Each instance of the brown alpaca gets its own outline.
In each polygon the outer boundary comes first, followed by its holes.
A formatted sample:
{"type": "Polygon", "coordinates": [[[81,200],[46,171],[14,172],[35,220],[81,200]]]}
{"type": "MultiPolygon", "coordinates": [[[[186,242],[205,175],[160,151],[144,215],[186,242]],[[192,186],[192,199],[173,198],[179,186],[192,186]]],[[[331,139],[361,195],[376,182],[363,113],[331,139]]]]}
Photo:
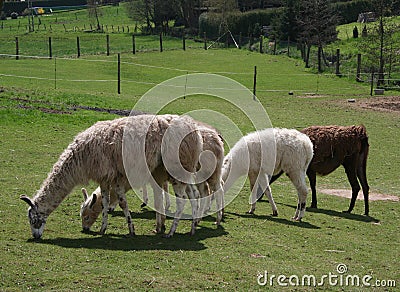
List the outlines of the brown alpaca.
{"type": "MultiPolygon", "coordinates": [[[[346,174],[352,188],[352,196],[349,208],[346,212],[349,213],[353,210],[358,193],[360,189],[359,181],[363,191],[365,207],[365,215],[369,215],[369,205],[368,200],[369,188],[366,175],[366,165],[369,149],[368,138],[365,126],[337,126],[334,125],[330,126],[313,126],[303,129],[302,132],[308,135],[314,146],[314,155],[307,171],[307,175],[309,179],[312,192],[312,199],[311,208],[317,208],[316,187],[316,174],[324,176],[329,174],[342,165],[345,169],[346,174]]],[[[273,177],[271,182],[281,175],[282,173],[273,177]]]]}

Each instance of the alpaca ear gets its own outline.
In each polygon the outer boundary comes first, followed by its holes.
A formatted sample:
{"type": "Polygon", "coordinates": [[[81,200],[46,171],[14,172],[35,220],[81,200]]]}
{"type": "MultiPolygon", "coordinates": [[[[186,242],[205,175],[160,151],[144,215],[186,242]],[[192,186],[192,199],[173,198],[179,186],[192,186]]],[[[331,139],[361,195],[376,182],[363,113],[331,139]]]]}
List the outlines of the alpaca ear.
{"type": "Polygon", "coordinates": [[[35,204],[33,202],[29,197],[25,195],[21,195],[20,198],[22,200],[26,202],[32,209],[36,210],[37,208],[35,204]]]}
{"type": "Polygon", "coordinates": [[[84,200],[85,202],[88,198],[88,193],[86,189],[84,188],[81,189],[81,190],[83,194],[84,200]]]}
{"type": "Polygon", "coordinates": [[[97,195],[96,194],[92,194],[94,195],[91,197],[93,197],[89,207],[92,208],[96,202],[97,198],[97,195]]]}

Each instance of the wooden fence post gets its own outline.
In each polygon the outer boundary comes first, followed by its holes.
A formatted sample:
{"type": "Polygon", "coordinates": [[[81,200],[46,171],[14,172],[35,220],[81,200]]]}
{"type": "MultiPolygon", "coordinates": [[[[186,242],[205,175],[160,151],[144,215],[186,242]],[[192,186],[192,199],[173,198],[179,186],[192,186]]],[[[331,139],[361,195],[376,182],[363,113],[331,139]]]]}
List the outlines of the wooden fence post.
{"type": "Polygon", "coordinates": [[[78,35],[77,38],[77,57],[79,58],[81,54],[80,49],[80,40],[78,35]]]}
{"type": "Polygon", "coordinates": [[[336,74],[337,76],[341,76],[340,69],[340,50],[339,47],[336,51],[336,74]]]}
{"type": "Polygon", "coordinates": [[[362,81],[361,78],[361,56],[360,52],[357,56],[357,66],[356,81],[360,82],[362,81]]]}
{"type": "Polygon", "coordinates": [[[121,67],[120,69],[121,65],[120,58],[120,53],[118,53],[118,76],[117,91],[119,95],[121,92],[121,67]]]}
{"type": "Polygon", "coordinates": [[[374,71],[372,71],[371,77],[371,81],[370,94],[372,97],[373,93],[373,89],[374,83],[373,85],[374,81],[374,71]]]}
{"type": "Polygon", "coordinates": [[[256,91],[257,75],[257,66],[254,66],[254,70],[253,85],[253,100],[256,100],[256,91]]]}
{"type": "Polygon", "coordinates": [[[135,54],[136,52],[135,36],[133,33],[132,35],[132,53],[135,54]]]}
{"type": "Polygon", "coordinates": [[[162,33],[160,33],[159,38],[160,48],[160,52],[163,52],[163,46],[162,33]]]}
{"type": "Polygon", "coordinates": [[[207,39],[206,32],[204,32],[204,50],[207,50],[207,39]]]}
{"type": "Polygon", "coordinates": [[[185,51],[186,49],[186,41],[184,33],[182,37],[183,50],[185,51]]]}
{"type": "Polygon", "coordinates": [[[107,52],[107,56],[111,55],[110,54],[110,45],[109,41],[110,41],[108,33],[106,36],[106,40],[107,52]]]}
{"type": "Polygon", "coordinates": [[[49,57],[51,60],[52,56],[52,40],[50,36],[48,39],[49,54],[49,57]]]}
{"type": "Polygon", "coordinates": [[[18,37],[15,37],[16,51],[16,60],[19,60],[19,41],[18,37]]]}
{"type": "Polygon", "coordinates": [[[239,35],[239,39],[238,48],[241,49],[242,45],[242,32],[240,32],[239,35]]]}

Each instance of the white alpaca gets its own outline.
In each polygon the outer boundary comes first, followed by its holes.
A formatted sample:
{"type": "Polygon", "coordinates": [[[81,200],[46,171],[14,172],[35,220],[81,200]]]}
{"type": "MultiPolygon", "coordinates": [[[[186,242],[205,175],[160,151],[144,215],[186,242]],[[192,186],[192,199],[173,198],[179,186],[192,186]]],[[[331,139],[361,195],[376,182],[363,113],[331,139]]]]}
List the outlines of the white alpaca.
{"type": "MultiPolygon", "coordinates": [[[[28,214],[33,238],[41,238],[47,218],[77,184],[86,184],[91,180],[99,183],[102,193],[102,226],[99,233],[104,234],[108,223],[109,193],[112,188],[117,194],[128,224],[129,234],[134,236],[134,229],[126,199],[125,192],[132,187],[138,188],[150,182],[155,192],[155,201],[156,209],[161,211],[156,213],[156,232],[163,232],[165,228],[165,217],[162,202],[160,206],[161,186],[168,179],[172,181],[176,197],[187,197],[185,190],[187,182],[196,170],[198,160],[202,147],[202,140],[194,125],[194,120],[187,116],[163,115],[159,116],[149,115],[140,115],[99,122],[76,136],[74,140],[62,154],[38,192],[32,199],[24,195],[20,198],[29,204],[28,214]],[[180,177],[181,181],[170,178],[163,164],[163,156],[168,156],[176,157],[185,171],[180,177]],[[141,178],[135,180],[139,173],[141,178]]],[[[175,231],[183,211],[183,206],[178,206],[173,223],[168,236],[172,236],[175,231]]],[[[195,200],[191,200],[193,213],[197,215],[198,207],[195,200]]],[[[193,219],[192,226],[192,232],[194,232],[197,222],[193,219]]]]}
{"type": "Polygon", "coordinates": [[[297,191],[298,195],[298,205],[293,219],[300,221],[304,215],[307,193],[307,188],[305,180],[306,172],[308,166],[313,156],[313,145],[308,136],[296,130],[292,129],[271,128],[251,133],[241,138],[231,149],[227,156],[225,157],[222,172],[222,178],[224,182],[224,190],[227,191],[240,176],[248,175],[250,182],[252,192],[251,199],[251,208],[249,213],[254,213],[257,199],[261,196],[264,191],[267,194],[274,216],[278,215],[276,204],[273,199],[269,183],[271,176],[279,173],[282,171],[286,173],[291,180],[297,191]]]}
{"type": "MultiPolygon", "coordinates": [[[[83,231],[89,231],[91,227],[97,219],[102,210],[101,188],[97,187],[90,196],[85,188],[82,188],[82,191],[84,199],[83,203],[81,205],[81,209],[80,214],[82,222],[82,227],[83,231]]],[[[118,197],[113,188],[110,191],[110,200],[109,211],[113,211],[118,203],[118,197]]],[[[163,196],[165,199],[165,210],[169,210],[170,204],[168,193],[168,184],[166,181],[163,186],[163,196]]],[[[142,189],[143,197],[143,202],[142,207],[146,206],[148,202],[147,187],[143,185],[142,189]]]]}
{"type": "MultiPolygon", "coordinates": [[[[206,124],[196,121],[196,126],[203,140],[203,156],[208,150],[212,156],[207,158],[203,157],[201,166],[206,176],[205,181],[197,184],[195,189],[189,185],[185,188],[187,193],[191,193],[194,198],[201,198],[200,203],[201,208],[198,213],[196,220],[205,216],[206,211],[209,207],[210,203],[210,199],[213,194],[216,198],[217,206],[217,217],[216,224],[219,225],[222,219],[223,199],[223,192],[221,182],[221,171],[224,155],[224,150],[222,138],[214,128],[206,124]]],[[[89,197],[86,189],[82,189],[84,197],[84,201],[81,206],[81,217],[83,230],[88,231],[95,221],[102,210],[101,205],[101,200],[97,200],[102,194],[99,186],[89,197]]],[[[163,196],[165,200],[165,209],[168,210],[170,205],[168,190],[168,184],[166,181],[163,186],[163,196]]],[[[118,203],[118,198],[113,190],[110,190],[110,209],[115,207],[118,203]]],[[[146,187],[143,187],[143,207],[147,204],[148,200],[146,187]]]]}

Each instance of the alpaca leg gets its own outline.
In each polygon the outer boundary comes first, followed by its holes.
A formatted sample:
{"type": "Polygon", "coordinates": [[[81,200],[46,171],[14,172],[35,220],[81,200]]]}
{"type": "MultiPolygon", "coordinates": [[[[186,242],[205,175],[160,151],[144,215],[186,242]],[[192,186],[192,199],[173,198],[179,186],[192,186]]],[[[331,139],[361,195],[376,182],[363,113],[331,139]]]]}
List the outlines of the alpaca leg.
{"type": "Polygon", "coordinates": [[[191,205],[192,209],[192,217],[193,217],[190,235],[194,235],[195,233],[196,228],[198,225],[201,219],[201,214],[199,211],[200,193],[195,185],[190,185],[190,190],[187,194],[190,200],[191,205]]]}
{"type": "Polygon", "coordinates": [[[102,235],[104,235],[108,225],[108,219],[109,199],[109,186],[107,185],[103,185],[105,186],[101,186],[102,202],[102,225],[99,233],[102,235]]]}
{"type": "Polygon", "coordinates": [[[196,192],[198,192],[197,197],[200,198],[199,203],[199,215],[198,213],[199,218],[201,218],[205,217],[211,206],[211,196],[209,195],[209,191],[208,184],[205,182],[201,182],[203,183],[198,184],[195,189],[193,186],[189,186],[194,189],[192,190],[196,192]]]}
{"type": "Polygon", "coordinates": [[[353,209],[355,205],[356,199],[360,190],[361,189],[357,179],[356,170],[356,166],[357,162],[354,156],[352,156],[343,163],[347,177],[351,185],[352,189],[352,196],[349,208],[346,212],[346,213],[350,213],[353,209]]]}
{"type": "Polygon", "coordinates": [[[364,215],[368,216],[369,214],[369,186],[367,181],[366,170],[366,162],[365,164],[366,159],[365,155],[367,155],[366,151],[359,156],[358,163],[357,172],[357,176],[361,184],[363,192],[365,209],[364,215]]]}
{"type": "Polygon", "coordinates": [[[266,174],[260,174],[260,175],[257,186],[259,187],[257,188],[261,188],[261,191],[257,190],[258,191],[257,195],[264,194],[264,192],[267,196],[268,200],[270,203],[272,210],[272,216],[278,216],[277,206],[276,205],[274,201],[269,183],[269,176],[268,178],[266,174]]]}
{"type": "Polygon", "coordinates": [[[165,219],[166,219],[164,206],[163,204],[162,191],[159,185],[155,184],[157,185],[152,186],[154,195],[154,207],[156,211],[156,233],[164,233],[165,231],[165,219]]]}
{"type": "Polygon", "coordinates": [[[217,210],[217,218],[215,223],[216,225],[220,225],[220,224],[223,219],[224,201],[224,193],[223,188],[221,183],[220,182],[213,188],[214,192],[214,195],[216,200],[217,210]]]}
{"type": "Polygon", "coordinates": [[[168,181],[167,181],[163,183],[163,196],[165,204],[165,210],[169,210],[170,208],[170,201],[168,189],[168,181]]]}
{"type": "Polygon", "coordinates": [[[317,208],[317,204],[316,189],[316,172],[311,170],[307,170],[307,175],[309,179],[312,195],[311,209],[312,208],[317,208]]]}
{"type": "Polygon", "coordinates": [[[298,173],[294,173],[288,174],[288,175],[296,189],[298,194],[298,202],[295,214],[293,218],[292,219],[296,221],[300,221],[304,217],[306,205],[307,193],[308,192],[305,179],[305,172],[301,171],[298,173]]]}
{"type": "Polygon", "coordinates": [[[118,198],[119,204],[123,211],[128,225],[129,234],[127,235],[132,236],[136,235],[135,234],[134,225],[133,226],[131,215],[129,210],[128,205],[126,198],[125,189],[121,187],[117,186],[115,191],[118,196],[118,198]]]}
{"type": "Polygon", "coordinates": [[[172,237],[176,230],[179,223],[179,221],[183,213],[186,202],[187,197],[186,190],[186,185],[179,183],[178,183],[173,186],[175,192],[176,198],[176,210],[171,228],[169,232],[165,237],[167,238],[172,237]]]}
{"type": "Polygon", "coordinates": [[[143,208],[147,206],[148,202],[148,194],[146,185],[143,185],[142,189],[143,199],[143,203],[141,204],[141,208],[143,208]]]}
{"type": "Polygon", "coordinates": [[[250,174],[248,175],[250,182],[251,194],[250,201],[251,207],[249,211],[247,212],[250,214],[254,214],[254,212],[256,208],[257,195],[258,187],[256,183],[256,175],[248,173],[250,174]]]}

